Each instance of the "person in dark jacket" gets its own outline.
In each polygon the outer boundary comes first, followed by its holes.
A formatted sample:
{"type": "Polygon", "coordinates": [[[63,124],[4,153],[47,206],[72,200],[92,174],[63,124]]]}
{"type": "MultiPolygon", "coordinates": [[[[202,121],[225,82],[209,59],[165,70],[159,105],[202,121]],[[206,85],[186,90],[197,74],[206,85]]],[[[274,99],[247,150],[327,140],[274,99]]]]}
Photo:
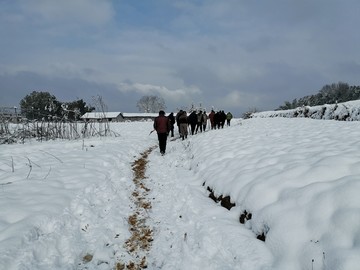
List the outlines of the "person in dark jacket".
{"type": "Polygon", "coordinates": [[[226,119],[226,115],[224,111],[222,111],[224,110],[220,111],[220,124],[221,128],[224,128],[225,123],[226,119]]]}
{"type": "Polygon", "coordinates": [[[175,118],[173,114],[173,112],[171,112],[169,116],[168,117],[168,118],[170,122],[170,131],[171,137],[174,137],[174,132],[175,118]]]}
{"type": "Polygon", "coordinates": [[[169,133],[170,129],[170,122],[168,118],[168,117],[165,116],[165,112],[162,110],[160,111],[159,112],[159,116],[154,119],[154,125],[153,123],[154,130],[156,130],[158,136],[160,152],[163,156],[165,154],[166,148],[167,137],[169,133]]]}
{"type": "Polygon", "coordinates": [[[220,129],[221,123],[221,118],[220,111],[217,111],[214,116],[214,119],[215,129],[218,128],[216,129],[220,129]]]}
{"type": "Polygon", "coordinates": [[[193,111],[188,117],[188,124],[190,125],[191,129],[191,134],[194,135],[195,131],[195,130],[197,123],[198,120],[197,115],[195,111],[193,111]]]}

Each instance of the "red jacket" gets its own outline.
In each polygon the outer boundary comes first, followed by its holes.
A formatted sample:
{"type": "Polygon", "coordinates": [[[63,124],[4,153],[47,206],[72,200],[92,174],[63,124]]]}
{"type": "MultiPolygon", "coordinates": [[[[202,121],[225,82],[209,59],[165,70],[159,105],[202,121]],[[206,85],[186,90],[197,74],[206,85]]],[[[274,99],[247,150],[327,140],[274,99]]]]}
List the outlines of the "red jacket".
{"type": "Polygon", "coordinates": [[[154,125],[153,126],[157,133],[169,133],[170,129],[170,122],[168,118],[168,117],[161,115],[157,117],[156,117],[154,121],[154,125]]]}
{"type": "Polygon", "coordinates": [[[209,118],[211,122],[214,122],[214,118],[215,114],[212,110],[210,114],[209,113],[209,118]]]}

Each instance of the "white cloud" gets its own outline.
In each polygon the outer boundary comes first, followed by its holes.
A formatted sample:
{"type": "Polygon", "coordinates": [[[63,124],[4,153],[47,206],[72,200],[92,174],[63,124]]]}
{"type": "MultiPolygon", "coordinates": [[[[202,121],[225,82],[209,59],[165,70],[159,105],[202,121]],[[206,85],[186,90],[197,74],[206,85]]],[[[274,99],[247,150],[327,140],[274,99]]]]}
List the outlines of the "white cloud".
{"type": "Polygon", "coordinates": [[[222,107],[233,107],[241,105],[244,101],[243,100],[240,92],[238,91],[233,91],[229,93],[228,93],[225,95],[223,97],[220,101],[220,104],[218,104],[222,107]]]}
{"type": "Polygon", "coordinates": [[[265,102],[266,102],[267,97],[265,95],[257,93],[253,93],[245,90],[246,91],[239,91],[235,90],[227,93],[219,100],[218,99],[219,109],[239,110],[238,109],[238,108],[242,108],[245,110],[255,108],[259,109],[259,106],[265,102]]]}
{"type": "Polygon", "coordinates": [[[67,23],[72,22],[83,23],[92,25],[103,24],[109,22],[115,14],[110,1],[104,0],[64,0],[60,1],[46,0],[34,0],[30,1],[24,0],[20,2],[22,11],[28,16],[35,16],[39,19],[52,22],[65,22],[67,23]]]}
{"type": "Polygon", "coordinates": [[[259,3],[233,0],[221,1],[214,0],[198,1],[161,1],[154,5],[133,4],[131,0],[18,0],[5,2],[0,8],[0,34],[2,38],[0,46],[0,72],[7,73],[26,71],[50,77],[76,78],[96,83],[117,85],[122,93],[149,94],[161,95],[167,100],[182,103],[189,100],[198,100],[216,105],[221,102],[224,109],[228,106],[277,106],[285,100],[296,98],[315,92],[324,84],[344,80],[358,86],[357,66],[360,62],[358,54],[359,40],[354,27],[359,21],[359,17],[350,12],[360,5],[354,0],[340,4],[321,5],[324,1],[315,2],[308,0],[303,4],[280,1],[259,3]],[[305,11],[308,4],[312,6],[311,14],[305,11]],[[161,13],[165,15],[157,18],[150,17],[161,13]]]}
{"type": "Polygon", "coordinates": [[[174,102],[178,100],[182,100],[187,99],[188,96],[199,95],[201,94],[201,90],[194,86],[189,87],[185,88],[174,89],[172,90],[164,86],[153,85],[149,84],[133,83],[121,83],[119,87],[120,91],[129,92],[134,91],[143,95],[157,95],[169,101],[174,102]]]}

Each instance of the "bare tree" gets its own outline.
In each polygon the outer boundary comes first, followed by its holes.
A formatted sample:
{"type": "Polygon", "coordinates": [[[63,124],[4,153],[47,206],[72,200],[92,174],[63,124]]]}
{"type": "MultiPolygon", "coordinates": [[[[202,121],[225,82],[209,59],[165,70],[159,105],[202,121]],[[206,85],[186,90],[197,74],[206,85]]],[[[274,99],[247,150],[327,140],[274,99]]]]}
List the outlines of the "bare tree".
{"type": "MultiPolygon", "coordinates": [[[[110,128],[109,121],[107,117],[107,113],[108,111],[107,106],[103,100],[102,96],[96,95],[98,96],[93,97],[93,101],[95,104],[95,106],[94,107],[101,113],[102,117],[101,121],[99,122],[104,124],[104,133],[106,137],[110,132],[110,128]]],[[[99,128],[99,130],[102,131],[102,126],[100,123],[99,128]]]]}
{"type": "Polygon", "coordinates": [[[166,108],[164,99],[158,96],[144,96],[137,102],[137,106],[140,112],[151,113],[155,113],[159,111],[160,110],[165,110],[166,108]]]}

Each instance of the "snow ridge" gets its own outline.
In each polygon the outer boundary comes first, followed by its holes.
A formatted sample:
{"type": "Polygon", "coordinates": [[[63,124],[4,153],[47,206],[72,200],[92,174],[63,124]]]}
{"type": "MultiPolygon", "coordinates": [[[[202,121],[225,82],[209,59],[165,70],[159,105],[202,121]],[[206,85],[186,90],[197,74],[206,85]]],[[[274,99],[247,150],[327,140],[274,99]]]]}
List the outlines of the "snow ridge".
{"type": "Polygon", "coordinates": [[[269,111],[253,113],[251,116],[253,118],[282,117],[289,118],[293,118],[297,117],[328,120],[353,121],[360,121],[360,100],[356,100],[347,102],[335,104],[328,104],[317,106],[307,106],[299,107],[295,109],[285,110],[269,111]]]}

